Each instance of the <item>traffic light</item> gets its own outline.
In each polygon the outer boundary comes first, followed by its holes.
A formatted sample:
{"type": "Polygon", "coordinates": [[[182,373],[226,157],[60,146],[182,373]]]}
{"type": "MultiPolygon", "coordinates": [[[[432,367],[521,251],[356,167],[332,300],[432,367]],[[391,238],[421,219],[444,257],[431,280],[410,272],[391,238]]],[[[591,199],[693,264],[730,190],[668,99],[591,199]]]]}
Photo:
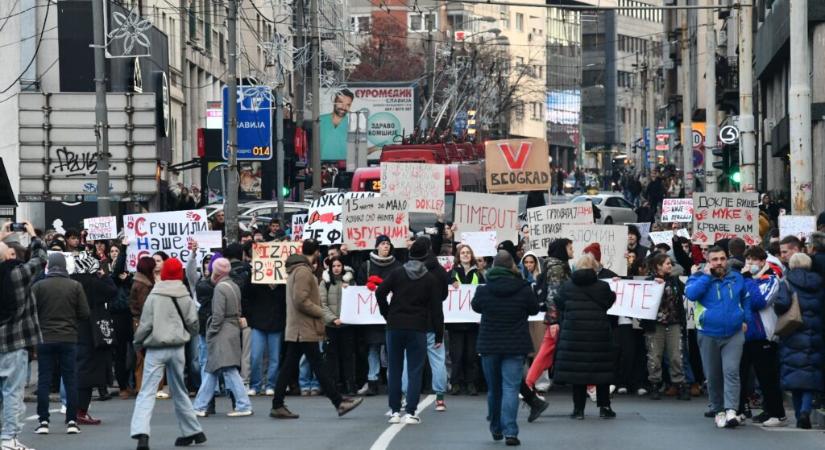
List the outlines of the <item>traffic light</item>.
{"type": "Polygon", "coordinates": [[[467,134],[471,136],[476,134],[477,129],[476,122],[476,110],[468,110],[467,113],[467,134]]]}
{"type": "Polygon", "coordinates": [[[282,193],[284,198],[288,198],[290,194],[290,187],[286,186],[282,186],[282,193]]]}
{"type": "Polygon", "coordinates": [[[718,160],[713,162],[713,167],[719,171],[719,175],[720,181],[728,184],[733,187],[738,187],[740,180],[739,157],[739,149],[738,145],[731,145],[723,144],[712,151],[713,155],[717,156],[718,160]]]}

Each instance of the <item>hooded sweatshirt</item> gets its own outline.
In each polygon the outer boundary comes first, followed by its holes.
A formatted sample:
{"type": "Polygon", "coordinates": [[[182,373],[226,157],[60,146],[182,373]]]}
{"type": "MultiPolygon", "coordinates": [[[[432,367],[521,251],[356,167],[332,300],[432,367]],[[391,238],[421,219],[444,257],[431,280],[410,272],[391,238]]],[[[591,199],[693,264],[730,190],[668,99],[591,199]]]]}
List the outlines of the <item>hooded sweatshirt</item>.
{"type": "Polygon", "coordinates": [[[444,323],[441,294],[441,284],[434,274],[429,272],[424,262],[416,260],[410,260],[401,267],[393,270],[375,291],[375,295],[381,315],[385,318],[388,330],[404,330],[426,332],[432,327],[436,335],[436,343],[443,342],[443,335],[444,323]],[[387,300],[392,293],[392,302],[387,300]]]}
{"type": "Polygon", "coordinates": [[[196,306],[190,296],[189,291],[181,281],[160,281],[155,284],[144,304],[140,319],[140,323],[134,335],[134,344],[136,348],[154,348],[177,347],[186,344],[194,334],[198,332],[199,326],[196,306]],[[174,303],[175,299],[181,312],[179,315],[174,303]],[[185,321],[180,320],[182,315],[185,321]]]}

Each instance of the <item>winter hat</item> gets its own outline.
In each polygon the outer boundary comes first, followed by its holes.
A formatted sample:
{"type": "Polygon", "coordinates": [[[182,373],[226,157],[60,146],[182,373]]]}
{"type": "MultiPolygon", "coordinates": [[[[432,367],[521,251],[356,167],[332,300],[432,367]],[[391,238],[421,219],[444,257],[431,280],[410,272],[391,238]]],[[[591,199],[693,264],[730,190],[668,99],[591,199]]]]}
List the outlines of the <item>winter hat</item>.
{"type": "Polygon", "coordinates": [[[409,250],[409,255],[410,259],[415,260],[423,260],[428,256],[429,252],[429,247],[431,246],[430,239],[422,236],[417,238],[411,246],[409,250]]]}
{"type": "Polygon", "coordinates": [[[183,264],[176,258],[173,257],[166,260],[163,265],[161,271],[161,281],[170,281],[175,280],[182,281],[184,278],[183,264]]]}
{"type": "Polygon", "coordinates": [[[498,245],[497,249],[500,250],[504,250],[508,252],[513,260],[515,259],[517,250],[515,245],[512,241],[508,240],[505,240],[498,245]]]}
{"type": "Polygon", "coordinates": [[[499,250],[495,257],[493,261],[493,267],[499,267],[504,268],[512,271],[515,266],[514,260],[512,256],[508,251],[504,250],[499,250]]]}
{"type": "Polygon", "coordinates": [[[224,258],[218,258],[212,260],[212,265],[211,279],[214,284],[218,283],[223,279],[228,276],[231,269],[231,265],[228,259],[224,258]]]}
{"type": "Polygon", "coordinates": [[[375,242],[375,246],[373,247],[377,248],[381,243],[385,242],[389,243],[391,248],[393,247],[391,241],[391,239],[386,235],[381,234],[377,237],[375,242]]]}
{"type": "Polygon", "coordinates": [[[592,255],[596,260],[596,261],[601,262],[601,252],[600,243],[594,242],[583,249],[583,253],[588,253],[592,255]]]}

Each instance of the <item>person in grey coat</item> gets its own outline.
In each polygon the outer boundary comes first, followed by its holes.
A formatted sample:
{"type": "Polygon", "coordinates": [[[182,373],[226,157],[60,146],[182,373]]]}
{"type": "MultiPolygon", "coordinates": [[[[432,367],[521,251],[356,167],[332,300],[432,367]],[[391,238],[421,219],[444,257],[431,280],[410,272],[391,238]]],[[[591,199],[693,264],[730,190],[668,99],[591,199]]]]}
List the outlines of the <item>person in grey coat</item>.
{"type": "Polygon", "coordinates": [[[138,440],[137,450],[149,450],[150,422],[158,388],[166,368],[167,381],[175,404],[175,413],[183,436],[175,440],[175,446],[185,446],[195,443],[204,443],[206,439],[192,407],[184,381],[183,374],[185,362],[185,346],[198,330],[197,309],[182,281],[184,277],[183,267],[180,261],[175,258],[169,258],[164,264],[161,274],[161,281],[156,283],[143,306],[139,324],[134,335],[135,350],[146,349],[143,370],[143,382],[135,403],[131,424],[131,437],[138,440]]]}
{"type": "Polygon", "coordinates": [[[229,275],[231,268],[230,262],[224,258],[218,258],[213,263],[211,279],[215,287],[212,302],[212,315],[207,324],[206,337],[208,353],[205,374],[194,402],[195,413],[200,417],[206,417],[208,404],[213,395],[220,375],[224,376],[226,386],[233,394],[235,401],[235,409],[227,414],[230,417],[252,416],[252,406],[239,371],[241,364],[241,330],[243,326],[241,314],[241,290],[229,275]]]}

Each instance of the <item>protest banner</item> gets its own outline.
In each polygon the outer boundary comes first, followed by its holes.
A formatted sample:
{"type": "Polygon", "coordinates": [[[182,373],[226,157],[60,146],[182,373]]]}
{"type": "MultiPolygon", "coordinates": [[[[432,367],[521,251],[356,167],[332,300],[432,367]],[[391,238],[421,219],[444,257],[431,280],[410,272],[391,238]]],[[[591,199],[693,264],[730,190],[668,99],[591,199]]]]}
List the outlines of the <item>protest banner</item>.
{"type": "MultiPolygon", "coordinates": [[[[672,246],[672,242],[674,235],[674,230],[665,230],[667,231],[653,232],[649,232],[649,237],[653,246],[663,243],[672,246]]],[[[680,236],[690,240],[690,235],[686,229],[678,229],[675,233],[676,236],[680,236]]]]}
{"type": "Polygon", "coordinates": [[[454,257],[450,256],[437,256],[437,259],[439,263],[448,273],[452,271],[454,264],[454,257]]]}
{"type": "Polygon", "coordinates": [[[547,256],[547,250],[550,243],[561,236],[560,235],[562,225],[588,225],[593,224],[593,211],[591,202],[582,202],[578,203],[569,203],[557,205],[551,205],[527,209],[528,232],[529,236],[527,250],[534,252],[538,256],[543,257],[547,256]]]}
{"type": "Polygon", "coordinates": [[[548,147],[547,142],[542,139],[512,139],[506,140],[488,141],[485,146],[485,161],[487,184],[487,190],[492,193],[503,192],[546,191],[550,189],[551,181],[548,147]]]}
{"type": "Polygon", "coordinates": [[[371,198],[355,198],[345,199],[342,216],[344,236],[343,243],[353,250],[364,250],[373,249],[376,238],[381,235],[389,237],[392,245],[398,248],[404,248],[410,234],[409,227],[408,200],[396,197],[382,196],[371,198]]]}
{"type": "Polygon", "coordinates": [[[636,227],[639,231],[641,236],[639,240],[638,244],[646,247],[650,247],[652,243],[649,237],[651,224],[650,222],[645,222],[641,223],[629,223],[625,225],[632,225],[636,227]]]}
{"type": "Polygon", "coordinates": [[[758,193],[693,193],[693,200],[694,209],[692,242],[699,245],[706,245],[713,244],[721,239],[737,237],[742,238],[748,246],[755,245],[761,242],[759,228],[758,193]]]}
{"type": "Polygon", "coordinates": [[[593,243],[600,244],[602,266],[621,276],[627,276],[627,261],[625,257],[627,250],[627,227],[622,225],[591,225],[563,225],[558,237],[570,239],[573,243],[574,255],[574,261],[583,254],[583,249],[593,243]]]}
{"type": "Polygon", "coordinates": [[[206,216],[205,210],[193,210],[124,215],[124,233],[129,242],[127,250],[127,267],[129,271],[135,271],[140,257],[150,256],[159,251],[163,251],[170,257],[178,258],[185,265],[191,257],[196,257],[199,265],[205,255],[210,252],[208,248],[199,247],[196,253],[192,251],[191,242],[194,242],[194,236],[199,233],[209,231],[206,216]]]}
{"type": "Polygon", "coordinates": [[[409,212],[419,212],[440,214],[444,213],[445,205],[445,166],[438,164],[408,163],[381,163],[381,195],[400,198],[409,201],[409,212]]]}
{"type": "Polygon", "coordinates": [[[630,317],[640,319],[655,320],[664,290],[664,284],[660,284],[655,281],[637,280],[604,280],[609,284],[612,291],[617,295],[614,304],[607,312],[608,315],[630,317]]]}
{"type": "Polygon", "coordinates": [[[662,205],[661,222],[665,223],[670,222],[692,222],[693,218],[693,198],[673,198],[671,199],[664,199],[662,205]]]}
{"type": "Polygon", "coordinates": [[[371,192],[342,192],[324,195],[312,201],[308,210],[308,216],[303,228],[303,233],[300,239],[313,239],[318,241],[322,245],[331,245],[343,243],[343,225],[341,221],[341,216],[343,209],[343,204],[346,199],[357,198],[364,198],[377,197],[378,194],[371,192]]]}
{"type": "Polygon", "coordinates": [[[477,257],[496,256],[497,252],[497,238],[496,231],[486,231],[482,232],[464,232],[460,234],[461,244],[469,246],[473,251],[474,255],[477,257]]]}
{"type": "Polygon", "coordinates": [[[308,214],[293,214],[291,221],[291,240],[301,240],[302,238],[305,224],[307,221],[308,214]]]}
{"type": "Polygon", "coordinates": [[[779,220],[780,238],[791,235],[801,239],[809,240],[812,233],[816,231],[816,216],[782,215],[777,216],[779,220]]]}
{"type": "Polygon", "coordinates": [[[83,227],[87,232],[87,241],[93,241],[113,239],[117,238],[118,234],[116,217],[112,216],[103,217],[85,218],[83,227]]]}
{"type": "Polygon", "coordinates": [[[219,231],[204,231],[196,233],[193,237],[197,243],[199,247],[210,249],[219,249],[223,247],[222,233],[219,231]]]}
{"type": "Polygon", "coordinates": [[[513,242],[518,242],[519,220],[519,201],[517,196],[488,194],[458,191],[455,195],[455,211],[453,217],[453,221],[459,232],[488,231],[496,231],[497,238],[501,241],[509,240],[513,242]]]}
{"type": "MultiPolygon", "coordinates": [[[[384,318],[380,314],[377,302],[373,292],[364,286],[350,286],[343,289],[341,301],[340,319],[344,324],[353,325],[385,324],[384,318]]],[[[480,323],[480,315],[472,310],[471,302],[479,285],[461,285],[457,288],[451,285],[448,291],[448,296],[442,303],[445,323],[480,323]]],[[[539,313],[529,318],[530,322],[543,320],[545,314],[539,313]]],[[[387,301],[392,301],[390,296],[387,301]]]]}
{"type": "Polygon", "coordinates": [[[255,242],[252,248],[252,284],[286,284],[287,276],[285,265],[286,261],[289,256],[300,252],[302,247],[302,242],[255,242]]]}

